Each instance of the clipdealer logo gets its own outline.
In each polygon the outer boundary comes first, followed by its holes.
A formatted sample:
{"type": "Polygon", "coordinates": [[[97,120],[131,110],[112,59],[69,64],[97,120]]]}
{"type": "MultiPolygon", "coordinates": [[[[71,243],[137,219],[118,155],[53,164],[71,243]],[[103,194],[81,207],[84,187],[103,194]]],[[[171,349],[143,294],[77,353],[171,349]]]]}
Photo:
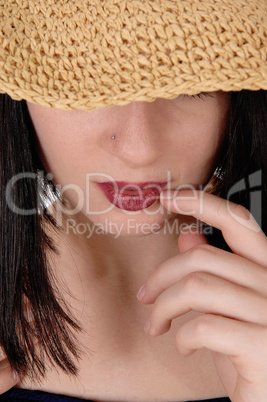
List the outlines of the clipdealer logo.
{"type": "MultiPolygon", "coordinates": [[[[11,211],[16,214],[29,216],[37,213],[42,214],[44,209],[53,204],[56,199],[62,199],[66,191],[70,190],[76,192],[78,203],[72,210],[69,206],[65,207],[59,203],[59,208],[57,211],[58,222],[61,222],[62,215],[73,216],[82,211],[89,215],[102,215],[107,213],[116,207],[111,204],[106,210],[90,211],[89,199],[90,191],[90,183],[93,177],[101,178],[101,176],[109,180],[114,181],[113,177],[99,173],[86,174],[85,190],[75,184],[68,184],[63,187],[57,184],[55,185],[56,193],[52,191],[47,181],[44,180],[43,172],[39,171],[37,173],[27,172],[18,174],[12,177],[8,182],[6,186],[5,193],[6,202],[11,211]],[[33,208],[25,209],[16,204],[14,193],[18,198],[18,189],[16,193],[16,187],[17,185],[21,192],[25,189],[30,188],[30,180],[37,180],[37,207],[33,208]],[[26,184],[21,182],[26,179],[26,184]]],[[[249,209],[252,215],[260,227],[262,222],[262,171],[260,170],[253,173],[234,184],[229,190],[227,196],[228,201],[236,194],[242,191],[246,191],[249,196],[249,209]]],[[[155,210],[146,209],[139,211],[120,211],[128,215],[137,215],[141,213],[149,215],[157,214],[163,212],[163,207],[159,203],[159,208],[155,210]]],[[[250,227],[250,223],[235,213],[235,209],[231,210],[231,203],[229,201],[228,205],[228,211],[231,216],[243,226],[250,227]]],[[[191,189],[194,198],[195,187],[183,184],[174,191],[178,194],[181,189],[191,189]]],[[[167,171],[166,183],[171,183],[171,172],[167,171]]],[[[203,211],[204,205],[200,205],[198,213],[203,211]]],[[[150,230],[157,232],[158,227],[151,227],[150,230]]],[[[145,223],[143,228],[144,234],[147,230],[145,223]]],[[[119,233],[121,229],[116,227],[115,232],[119,233]]],[[[206,190],[201,186],[199,190],[206,190]]],[[[106,232],[105,227],[102,232],[106,232]]],[[[167,185],[166,190],[170,189],[167,185]]],[[[51,175],[48,175],[52,181],[51,175]]],[[[110,226],[110,223],[105,224],[110,226]]]]}

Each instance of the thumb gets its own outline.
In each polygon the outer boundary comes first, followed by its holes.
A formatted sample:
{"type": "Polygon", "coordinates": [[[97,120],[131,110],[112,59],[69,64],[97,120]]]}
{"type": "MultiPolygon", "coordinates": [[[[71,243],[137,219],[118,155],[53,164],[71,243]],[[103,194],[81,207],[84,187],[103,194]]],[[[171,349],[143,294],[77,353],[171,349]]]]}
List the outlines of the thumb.
{"type": "Polygon", "coordinates": [[[193,225],[192,225],[181,231],[181,232],[178,239],[178,245],[180,252],[181,253],[182,253],[193,247],[203,244],[209,244],[209,243],[205,236],[200,231],[200,229],[193,225]]]}

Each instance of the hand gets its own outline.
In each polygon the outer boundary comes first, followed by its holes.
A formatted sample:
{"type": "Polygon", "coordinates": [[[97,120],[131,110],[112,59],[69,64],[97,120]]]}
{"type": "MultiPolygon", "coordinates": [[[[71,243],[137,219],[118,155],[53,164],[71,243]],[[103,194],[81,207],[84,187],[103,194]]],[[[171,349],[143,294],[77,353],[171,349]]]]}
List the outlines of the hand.
{"type": "Polygon", "coordinates": [[[161,199],[162,204],[173,212],[194,217],[221,230],[225,240],[233,253],[228,252],[209,245],[204,235],[185,233],[180,235],[178,243],[181,253],[161,264],[148,280],[139,297],[144,304],[153,304],[151,315],[146,327],[148,335],[157,336],[165,333],[169,330],[172,320],[192,310],[199,312],[199,316],[183,324],[177,331],[176,342],[178,352],[186,356],[203,347],[208,348],[212,352],[216,368],[227,393],[233,402],[267,402],[267,239],[249,212],[243,207],[204,192],[195,191],[193,197],[191,191],[183,189],[175,199],[161,199]]]}
{"type": "Polygon", "coordinates": [[[17,374],[11,370],[9,363],[4,353],[0,348],[0,394],[1,394],[7,391],[16,385],[20,380],[17,374]]]}

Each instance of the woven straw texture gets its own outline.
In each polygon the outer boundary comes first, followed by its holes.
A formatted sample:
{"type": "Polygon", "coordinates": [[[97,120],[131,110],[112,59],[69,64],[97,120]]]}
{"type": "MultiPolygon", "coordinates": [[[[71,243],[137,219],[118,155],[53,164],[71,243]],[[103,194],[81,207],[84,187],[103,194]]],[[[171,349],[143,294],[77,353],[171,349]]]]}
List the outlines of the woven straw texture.
{"type": "Polygon", "coordinates": [[[23,99],[46,106],[67,109],[79,108],[91,111],[103,106],[120,105],[135,101],[152,101],[159,97],[171,99],[181,94],[191,94],[219,90],[230,91],[267,89],[267,0],[161,0],[145,1],[133,0],[129,1],[109,0],[105,1],[85,0],[28,0],[0,0],[0,92],[7,93],[15,100],[23,99]]]}

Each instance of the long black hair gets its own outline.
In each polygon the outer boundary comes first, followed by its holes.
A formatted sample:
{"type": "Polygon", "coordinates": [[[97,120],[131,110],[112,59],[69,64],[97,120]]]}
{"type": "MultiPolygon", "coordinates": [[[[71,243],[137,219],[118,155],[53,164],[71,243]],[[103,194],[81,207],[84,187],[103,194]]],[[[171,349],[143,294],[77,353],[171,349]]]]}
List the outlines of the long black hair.
{"type": "MultiPolygon", "coordinates": [[[[44,355],[36,352],[32,339],[37,336],[41,340],[42,350],[52,363],[71,375],[77,373],[75,360],[79,357],[79,352],[75,339],[75,332],[82,329],[72,316],[58,291],[46,258],[47,250],[57,253],[57,249],[45,231],[43,224],[44,219],[54,230],[60,230],[54,220],[40,204],[38,189],[37,171],[46,171],[36,151],[35,133],[25,101],[14,101],[7,95],[0,95],[0,136],[1,190],[0,199],[1,211],[0,215],[1,247],[0,273],[1,277],[0,290],[0,344],[5,352],[12,368],[20,374],[31,374],[33,378],[45,374],[44,355]],[[31,310],[32,320],[25,311],[25,306],[31,310]],[[20,180],[22,174],[27,174],[27,179],[20,180]],[[38,214],[38,208],[43,212],[38,214]],[[34,321],[34,326],[30,325],[34,321]]],[[[217,172],[214,181],[214,192],[219,193],[221,197],[227,198],[231,188],[238,182],[244,183],[234,195],[234,201],[248,208],[251,208],[252,192],[256,191],[260,192],[262,205],[267,205],[267,92],[262,90],[253,92],[245,90],[231,94],[231,108],[228,127],[220,153],[217,172]],[[250,178],[258,172],[261,181],[252,187],[250,178]]],[[[209,239],[211,243],[223,248],[225,245],[218,231],[214,231],[209,239]]],[[[260,216],[260,223],[265,234],[267,230],[267,220],[266,211],[262,208],[260,216]]],[[[49,183],[56,198],[57,194],[53,183],[49,183]]]]}
{"type": "MultiPolygon", "coordinates": [[[[74,340],[75,330],[81,329],[72,317],[58,291],[47,261],[47,250],[57,253],[56,248],[44,230],[44,222],[50,224],[54,230],[59,230],[55,221],[40,201],[39,192],[40,186],[37,172],[45,170],[36,150],[34,130],[25,101],[20,102],[14,101],[7,95],[0,95],[0,128],[1,192],[0,196],[1,208],[0,220],[1,240],[1,249],[0,272],[1,277],[0,292],[0,343],[4,350],[12,368],[21,375],[29,374],[34,378],[45,375],[45,367],[42,356],[44,352],[51,363],[60,366],[65,372],[73,374],[77,372],[76,366],[73,360],[78,357],[78,350],[74,340]],[[37,353],[32,339],[39,339],[41,343],[41,352],[37,353]]],[[[52,186],[57,197],[56,189],[52,186]]]]}

